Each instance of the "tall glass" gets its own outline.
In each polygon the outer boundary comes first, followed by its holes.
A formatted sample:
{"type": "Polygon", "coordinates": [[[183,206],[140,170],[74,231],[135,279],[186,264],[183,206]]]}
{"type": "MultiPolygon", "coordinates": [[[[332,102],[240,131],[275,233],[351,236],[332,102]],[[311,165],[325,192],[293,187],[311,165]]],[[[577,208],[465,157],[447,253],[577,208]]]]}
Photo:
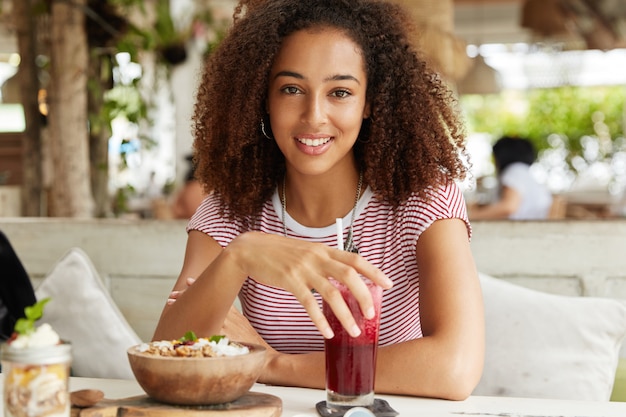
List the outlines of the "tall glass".
{"type": "Polygon", "coordinates": [[[366,283],[374,301],[375,315],[372,319],[365,319],[357,302],[346,286],[333,281],[341,293],[361,330],[361,334],[357,337],[350,336],[340,323],[327,303],[323,301],[323,312],[334,333],[334,338],[325,340],[327,406],[336,409],[345,409],[358,406],[371,407],[374,403],[374,388],[377,350],[379,334],[382,288],[367,279],[366,283]]]}

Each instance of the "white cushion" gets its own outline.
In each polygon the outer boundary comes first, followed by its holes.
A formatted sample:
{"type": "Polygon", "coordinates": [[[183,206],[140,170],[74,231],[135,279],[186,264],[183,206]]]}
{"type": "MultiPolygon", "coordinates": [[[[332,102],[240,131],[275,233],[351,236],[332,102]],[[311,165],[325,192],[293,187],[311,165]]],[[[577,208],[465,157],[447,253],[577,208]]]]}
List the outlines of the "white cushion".
{"type": "Polygon", "coordinates": [[[601,401],[609,400],[613,386],[621,344],[626,336],[626,304],[611,299],[554,295],[529,289],[481,274],[481,282],[484,296],[486,329],[486,351],[484,372],[480,382],[473,394],[478,395],[547,398],[601,401]]]}
{"type": "Polygon", "coordinates": [[[72,248],[62,257],[35,291],[38,300],[48,297],[52,299],[44,306],[44,315],[41,321],[49,323],[63,339],[72,343],[72,375],[84,377],[133,379],[126,351],[128,347],[142,342],[124,318],[105,288],[88,256],[81,249],[72,248]]]}

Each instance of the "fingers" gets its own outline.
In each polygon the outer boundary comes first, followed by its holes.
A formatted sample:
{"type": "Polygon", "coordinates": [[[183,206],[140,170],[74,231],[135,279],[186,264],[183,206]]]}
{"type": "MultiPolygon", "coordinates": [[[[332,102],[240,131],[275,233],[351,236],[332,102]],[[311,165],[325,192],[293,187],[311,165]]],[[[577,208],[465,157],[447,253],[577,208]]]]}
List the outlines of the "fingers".
{"type": "Polygon", "coordinates": [[[317,300],[311,290],[306,287],[302,287],[299,291],[294,291],[294,295],[305,309],[316,327],[325,338],[330,339],[334,337],[334,333],[327,320],[320,308],[317,300]]]}
{"type": "MultiPolygon", "coordinates": [[[[187,290],[185,289],[183,290],[173,290],[169,295],[167,301],[166,300],[167,305],[171,305],[175,303],[179,296],[187,290]]],[[[187,277],[189,278],[186,278],[186,283],[188,287],[192,285],[195,281],[195,278],[191,277],[187,277]]]]}
{"type": "MultiPolygon", "coordinates": [[[[317,328],[326,338],[332,338],[333,331],[329,324],[330,320],[325,317],[313,293],[316,292],[320,294],[336,319],[347,332],[354,337],[358,337],[362,333],[358,321],[365,319],[373,319],[376,315],[376,309],[380,304],[375,305],[370,289],[363,279],[371,280],[370,285],[382,292],[382,287],[389,288],[393,285],[385,274],[360,255],[331,248],[325,248],[318,252],[319,247],[314,251],[299,251],[300,261],[290,264],[291,269],[286,274],[290,277],[298,277],[298,280],[290,279],[286,287],[301,303],[317,328]],[[345,297],[350,300],[350,307],[335,284],[343,287],[343,291],[349,293],[345,297]],[[356,310],[354,315],[351,309],[356,310]]],[[[379,296],[376,302],[380,302],[379,296]]]]}
{"type": "Polygon", "coordinates": [[[337,287],[338,283],[332,283],[327,278],[318,282],[318,292],[323,298],[324,302],[323,311],[320,308],[317,299],[305,288],[296,296],[307,312],[318,329],[323,334],[325,338],[330,338],[334,337],[333,328],[328,321],[337,322],[353,337],[357,337],[361,334],[361,330],[357,322],[343,296],[337,287]],[[327,316],[330,314],[335,316],[327,316]]]}
{"type": "MultiPolygon", "coordinates": [[[[375,315],[374,301],[365,280],[359,276],[349,275],[344,278],[342,283],[336,284],[343,287],[341,291],[350,293],[345,296],[347,297],[352,297],[360,309],[362,316],[366,319],[372,319],[375,315]]],[[[377,285],[371,282],[370,281],[370,285],[377,285]]]]}
{"type": "MultiPolygon", "coordinates": [[[[372,296],[371,286],[376,286],[382,290],[383,285],[388,289],[392,282],[380,271],[360,256],[349,253],[347,258],[342,254],[338,255],[344,257],[350,264],[347,263],[336,267],[336,271],[332,272],[332,276],[338,284],[345,286],[344,291],[349,291],[359,307],[364,318],[371,319],[375,317],[376,311],[374,300],[372,296]],[[368,267],[373,272],[368,276],[362,274],[368,267]],[[371,275],[372,279],[369,279],[371,275]]],[[[337,314],[337,318],[343,323],[342,317],[337,314]]],[[[338,313],[333,307],[333,312],[338,313]]],[[[328,301],[328,297],[324,298],[328,301]]]]}
{"type": "Polygon", "coordinates": [[[296,251],[292,248],[282,249],[284,263],[277,262],[272,265],[281,267],[275,275],[288,278],[276,282],[276,286],[284,288],[292,293],[302,305],[317,328],[325,338],[332,338],[339,324],[353,337],[357,337],[362,333],[363,319],[374,319],[380,306],[380,291],[384,288],[391,288],[392,283],[383,272],[360,255],[317,244],[294,242],[290,242],[291,245],[299,244],[302,248],[296,251]],[[312,291],[319,293],[326,304],[325,308],[331,310],[335,317],[327,319],[312,291]],[[363,279],[371,280],[370,286],[377,288],[376,303],[368,286],[363,279]],[[332,282],[342,285],[351,306],[349,307],[341,292],[332,282]],[[293,252],[297,253],[295,257],[284,256],[293,252]],[[336,323],[331,327],[329,322],[336,323]]]}
{"type": "Polygon", "coordinates": [[[172,291],[169,295],[166,302],[168,304],[166,305],[171,305],[175,303],[177,299],[181,292],[179,291],[172,291]]]}
{"type": "Polygon", "coordinates": [[[361,311],[357,311],[359,317],[371,318],[375,316],[374,302],[368,288],[362,281],[363,276],[383,288],[390,288],[393,284],[380,270],[360,255],[332,248],[323,244],[310,242],[274,235],[245,233],[233,240],[229,247],[243,272],[263,284],[281,288],[292,293],[302,305],[319,331],[327,338],[333,338],[333,332],[319,305],[319,300],[310,290],[315,289],[327,302],[341,324],[349,334],[357,337],[360,333],[357,322],[340,293],[329,281],[330,276],[345,285],[353,295],[361,311]],[[266,255],[262,259],[257,256],[261,247],[266,255]]]}
{"type": "Polygon", "coordinates": [[[384,289],[389,289],[393,286],[393,282],[380,270],[360,255],[354,253],[343,251],[335,250],[337,259],[346,265],[355,269],[359,274],[375,283],[384,289]]]}
{"type": "Polygon", "coordinates": [[[324,299],[324,314],[329,316],[330,320],[333,321],[338,320],[341,325],[348,333],[351,337],[357,337],[361,334],[361,330],[351,310],[340,291],[332,284],[332,290],[328,291],[324,299]],[[333,314],[335,318],[332,317],[333,314]]]}

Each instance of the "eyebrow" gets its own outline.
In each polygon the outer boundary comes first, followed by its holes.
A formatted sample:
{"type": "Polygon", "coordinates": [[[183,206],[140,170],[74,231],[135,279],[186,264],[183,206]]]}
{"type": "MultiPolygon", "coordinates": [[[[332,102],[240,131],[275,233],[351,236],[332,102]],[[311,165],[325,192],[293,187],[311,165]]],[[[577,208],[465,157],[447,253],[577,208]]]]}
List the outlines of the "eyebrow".
{"type": "MultiPolygon", "coordinates": [[[[338,75],[333,75],[324,79],[324,82],[335,81],[340,81],[349,80],[354,81],[359,84],[361,83],[357,78],[351,75],[347,74],[336,74],[338,75]]],[[[305,77],[298,73],[290,71],[280,71],[275,75],[274,80],[281,76],[297,78],[298,79],[304,79],[305,77]]]]}

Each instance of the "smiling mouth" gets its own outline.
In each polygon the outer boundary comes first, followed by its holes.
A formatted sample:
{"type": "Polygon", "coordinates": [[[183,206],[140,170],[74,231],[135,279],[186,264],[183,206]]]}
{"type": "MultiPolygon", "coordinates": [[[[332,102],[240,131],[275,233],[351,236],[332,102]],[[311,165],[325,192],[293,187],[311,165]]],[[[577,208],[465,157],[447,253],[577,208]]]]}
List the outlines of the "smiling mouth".
{"type": "Polygon", "coordinates": [[[299,142],[307,146],[313,147],[317,147],[325,144],[329,142],[332,138],[328,137],[327,138],[309,139],[296,138],[298,142],[299,142]]]}

